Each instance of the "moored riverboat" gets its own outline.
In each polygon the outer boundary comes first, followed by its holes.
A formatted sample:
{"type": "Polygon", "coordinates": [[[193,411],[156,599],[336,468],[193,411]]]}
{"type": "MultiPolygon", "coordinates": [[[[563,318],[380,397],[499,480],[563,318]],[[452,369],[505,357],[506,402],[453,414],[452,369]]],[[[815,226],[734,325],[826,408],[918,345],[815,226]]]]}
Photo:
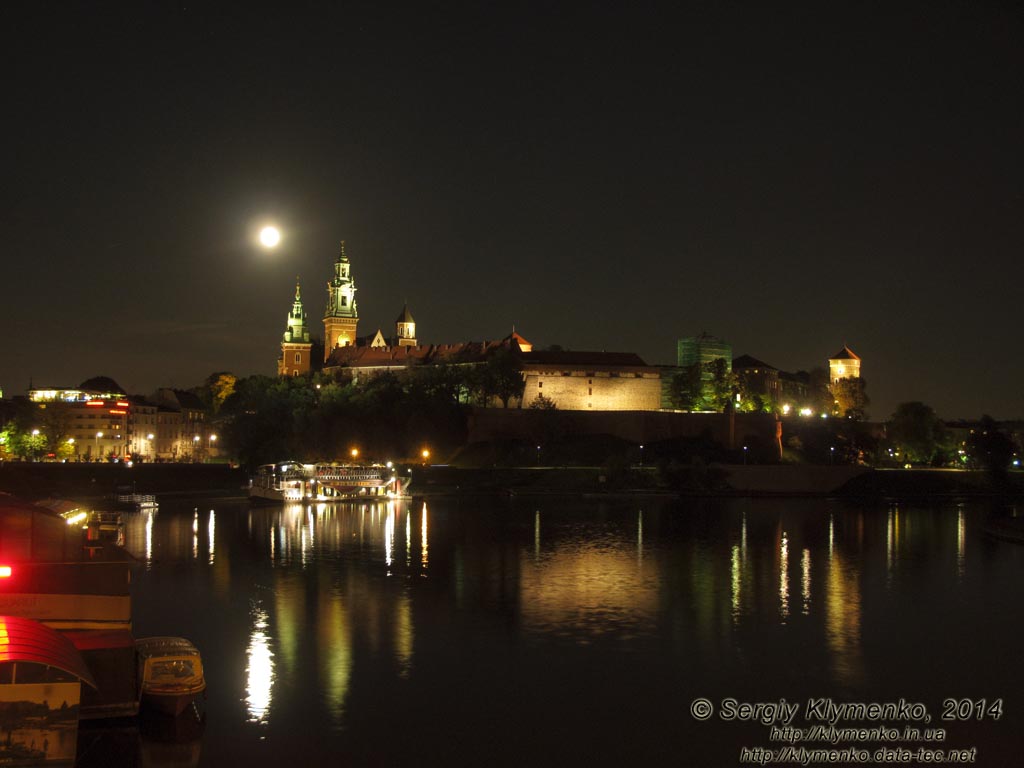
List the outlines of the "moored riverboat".
{"type": "Polygon", "coordinates": [[[138,657],[142,707],[164,714],[176,717],[205,694],[206,685],[200,653],[189,640],[176,637],[151,637],[136,640],[136,648],[138,657]]]}
{"type": "Polygon", "coordinates": [[[310,502],[326,502],[352,500],[385,500],[397,498],[407,498],[410,479],[401,477],[399,472],[390,466],[373,464],[367,465],[332,463],[327,462],[312,464],[290,461],[260,466],[250,484],[249,495],[251,501],[277,503],[310,502]]]}

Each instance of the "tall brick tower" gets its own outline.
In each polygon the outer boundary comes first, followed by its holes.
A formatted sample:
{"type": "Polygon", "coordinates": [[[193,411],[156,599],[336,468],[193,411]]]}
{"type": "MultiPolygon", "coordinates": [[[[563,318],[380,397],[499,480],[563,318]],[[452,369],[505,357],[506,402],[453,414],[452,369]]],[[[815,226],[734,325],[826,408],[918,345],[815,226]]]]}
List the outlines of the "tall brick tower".
{"type": "Polygon", "coordinates": [[[355,295],[356,288],[351,273],[351,266],[345,251],[345,242],[342,240],[339,255],[334,264],[334,276],[328,283],[328,300],[324,318],[324,352],[326,361],[335,347],[356,344],[358,316],[355,295]]]}
{"type": "Polygon", "coordinates": [[[293,307],[287,318],[287,326],[282,338],[281,349],[281,355],[278,360],[278,374],[295,376],[307,374],[311,369],[311,350],[312,346],[308,327],[306,323],[306,313],[303,307],[299,280],[297,277],[293,307]]]}

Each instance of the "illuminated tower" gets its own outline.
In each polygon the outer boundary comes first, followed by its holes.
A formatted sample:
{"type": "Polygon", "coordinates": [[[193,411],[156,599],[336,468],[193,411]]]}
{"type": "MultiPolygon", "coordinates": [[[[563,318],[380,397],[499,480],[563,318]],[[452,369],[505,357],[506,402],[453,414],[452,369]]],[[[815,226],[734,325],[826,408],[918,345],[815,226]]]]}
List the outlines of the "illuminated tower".
{"type": "Polygon", "coordinates": [[[355,295],[356,288],[351,275],[350,263],[345,252],[345,244],[342,240],[339,255],[334,264],[334,277],[328,283],[328,301],[323,321],[325,332],[325,362],[335,347],[355,344],[358,316],[355,295]]]}
{"type": "Polygon", "coordinates": [[[299,280],[297,277],[294,301],[292,309],[288,316],[286,329],[283,335],[281,347],[281,355],[278,361],[278,374],[295,376],[307,374],[311,368],[311,350],[312,346],[308,327],[306,323],[306,313],[302,304],[299,280]]]}
{"type": "Polygon", "coordinates": [[[829,360],[829,364],[830,382],[833,384],[841,379],[848,378],[860,378],[861,360],[849,347],[844,345],[843,349],[832,356],[829,360]]]}
{"type": "Polygon", "coordinates": [[[416,324],[408,309],[407,305],[404,305],[403,310],[396,320],[396,346],[416,346],[417,342],[416,337],[416,324]]]}

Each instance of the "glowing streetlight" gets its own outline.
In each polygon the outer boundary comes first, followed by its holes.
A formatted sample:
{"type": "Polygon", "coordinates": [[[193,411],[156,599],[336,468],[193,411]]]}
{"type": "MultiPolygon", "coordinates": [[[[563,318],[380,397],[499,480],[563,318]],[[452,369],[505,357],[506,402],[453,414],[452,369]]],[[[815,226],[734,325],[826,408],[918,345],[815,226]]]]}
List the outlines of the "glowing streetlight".
{"type": "Polygon", "coordinates": [[[421,456],[425,465],[430,456],[430,452],[428,449],[424,448],[421,452],[421,456]]]}
{"type": "Polygon", "coordinates": [[[350,450],[350,454],[353,460],[357,459],[360,453],[358,448],[353,448],[350,450]]]}
{"type": "Polygon", "coordinates": [[[278,245],[281,239],[281,233],[276,227],[268,225],[262,228],[259,234],[259,239],[262,246],[269,249],[273,249],[278,245]]]}

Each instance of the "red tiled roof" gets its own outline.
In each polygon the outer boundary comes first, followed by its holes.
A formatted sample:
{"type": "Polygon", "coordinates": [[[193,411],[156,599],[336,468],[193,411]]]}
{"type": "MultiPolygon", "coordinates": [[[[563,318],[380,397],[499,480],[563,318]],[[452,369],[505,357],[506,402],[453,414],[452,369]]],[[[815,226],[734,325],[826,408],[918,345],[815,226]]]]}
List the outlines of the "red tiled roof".
{"type": "Polygon", "coordinates": [[[859,356],[854,353],[849,347],[844,345],[844,347],[837,353],[828,359],[849,359],[860,360],[859,356]]]}

